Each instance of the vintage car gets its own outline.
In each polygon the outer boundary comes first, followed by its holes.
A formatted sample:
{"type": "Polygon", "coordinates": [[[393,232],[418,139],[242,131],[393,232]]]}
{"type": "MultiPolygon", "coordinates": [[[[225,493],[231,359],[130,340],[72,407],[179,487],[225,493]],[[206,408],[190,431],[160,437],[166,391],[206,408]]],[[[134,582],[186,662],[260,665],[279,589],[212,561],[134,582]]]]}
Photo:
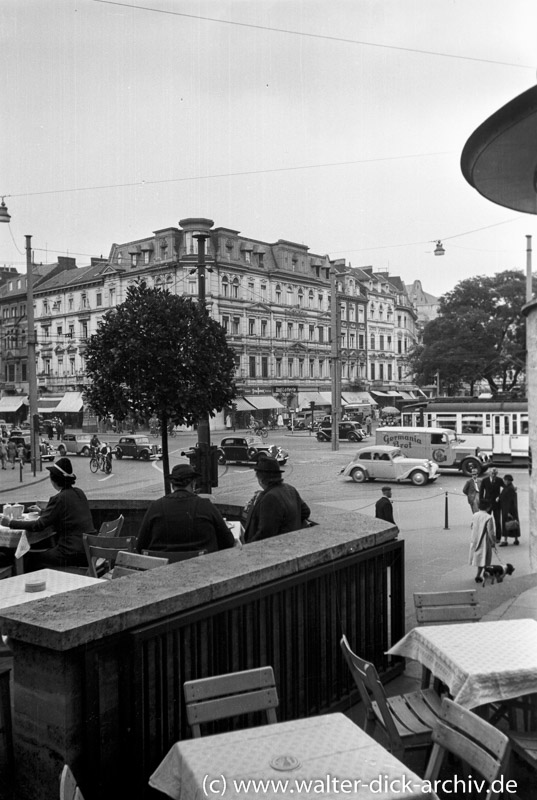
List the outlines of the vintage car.
{"type": "Polygon", "coordinates": [[[218,464],[225,464],[229,462],[244,463],[253,463],[257,461],[259,454],[263,452],[275,456],[278,462],[282,464],[286,464],[289,454],[280,447],[276,445],[267,445],[264,441],[257,437],[250,436],[246,437],[237,437],[227,437],[222,440],[217,451],[218,464]]]}
{"type": "Polygon", "coordinates": [[[120,437],[115,449],[116,458],[130,457],[147,461],[162,459],[162,447],[150,441],[147,435],[128,435],[120,437]]]}
{"type": "MultiPolygon", "coordinates": [[[[365,434],[359,422],[345,421],[339,423],[339,437],[341,440],[345,440],[357,442],[361,441],[365,438],[365,434]]],[[[317,440],[325,442],[331,441],[332,432],[331,423],[326,421],[320,424],[321,425],[317,431],[316,436],[317,440]]]]}
{"type": "Polygon", "coordinates": [[[90,455],[92,435],[86,434],[64,434],[60,442],[57,446],[58,453],[62,456],[69,454],[78,454],[86,457],[90,455]]]}
{"type": "Polygon", "coordinates": [[[389,446],[373,446],[358,450],[353,460],[342,470],[340,474],[351,477],[353,481],[360,483],[377,479],[384,481],[397,481],[409,480],[414,484],[420,486],[437,479],[438,475],[438,465],[427,459],[406,457],[400,448],[389,446]]]}
{"type": "MultiPolygon", "coordinates": [[[[9,441],[13,441],[19,449],[20,446],[24,447],[25,457],[25,462],[28,463],[31,459],[31,437],[27,435],[17,434],[9,437],[9,441]]],[[[55,448],[51,446],[47,440],[40,439],[39,446],[40,457],[42,461],[53,461],[56,454],[55,448]]]]}

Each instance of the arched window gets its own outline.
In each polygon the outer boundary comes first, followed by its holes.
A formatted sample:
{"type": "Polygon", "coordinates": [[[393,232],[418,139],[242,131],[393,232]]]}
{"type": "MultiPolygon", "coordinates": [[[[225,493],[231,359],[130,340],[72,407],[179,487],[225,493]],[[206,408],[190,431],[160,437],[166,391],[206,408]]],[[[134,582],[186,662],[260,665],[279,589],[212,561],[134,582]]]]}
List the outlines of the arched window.
{"type": "Polygon", "coordinates": [[[222,294],[225,298],[229,296],[229,281],[228,279],[225,275],[222,279],[222,294]]]}
{"type": "Polygon", "coordinates": [[[239,294],[239,280],[238,278],[234,278],[232,285],[232,297],[234,298],[238,298],[239,294]]]}

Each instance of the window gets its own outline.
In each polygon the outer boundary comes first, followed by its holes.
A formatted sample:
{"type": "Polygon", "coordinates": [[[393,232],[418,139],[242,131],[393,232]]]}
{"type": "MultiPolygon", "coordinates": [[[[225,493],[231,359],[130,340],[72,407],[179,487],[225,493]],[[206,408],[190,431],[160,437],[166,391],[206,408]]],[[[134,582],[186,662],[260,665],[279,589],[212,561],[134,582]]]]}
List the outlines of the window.
{"type": "Polygon", "coordinates": [[[69,366],[71,376],[76,374],[75,358],[74,357],[69,359],[69,366]]]}
{"type": "Polygon", "coordinates": [[[379,336],[379,348],[380,350],[384,350],[384,336],[385,335],[381,334],[379,336]]]}
{"type": "Polygon", "coordinates": [[[249,250],[245,250],[244,253],[244,258],[246,263],[250,264],[251,262],[251,251],[249,250]]]}
{"type": "Polygon", "coordinates": [[[51,373],[51,363],[50,359],[45,359],[43,363],[44,367],[44,371],[46,375],[50,375],[51,373]]]}
{"type": "Polygon", "coordinates": [[[149,264],[150,258],[150,251],[146,250],[145,250],[143,254],[143,262],[145,265],[149,264]]]}
{"type": "Polygon", "coordinates": [[[293,287],[288,285],[287,290],[287,302],[290,306],[291,305],[293,304],[294,296],[293,287]]]}
{"type": "Polygon", "coordinates": [[[299,377],[302,378],[304,377],[304,359],[299,359],[299,377]]]}
{"type": "Polygon", "coordinates": [[[400,328],[402,324],[402,319],[401,315],[397,315],[397,326],[400,328]]]}
{"type": "Polygon", "coordinates": [[[132,253],[131,256],[131,265],[132,267],[136,267],[137,266],[138,254],[134,253],[132,253]]]}
{"type": "Polygon", "coordinates": [[[50,327],[48,326],[44,327],[42,327],[42,333],[44,338],[47,339],[49,338],[50,334],[50,327]]]}
{"type": "Polygon", "coordinates": [[[254,297],[254,284],[251,280],[248,283],[248,299],[253,301],[254,297]]]}
{"type": "Polygon", "coordinates": [[[84,322],[81,322],[81,337],[84,339],[88,338],[88,324],[86,321],[82,321],[84,322]]]}
{"type": "Polygon", "coordinates": [[[267,320],[261,320],[261,336],[266,337],[267,335],[267,320]]]}
{"type": "Polygon", "coordinates": [[[355,348],[355,334],[353,333],[352,332],[349,336],[349,346],[352,350],[353,349],[355,348]]]}
{"type": "Polygon", "coordinates": [[[347,317],[346,316],[346,305],[344,304],[340,304],[340,318],[345,321],[347,317]]]}
{"type": "Polygon", "coordinates": [[[268,357],[266,356],[262,356],[261,359],[261,377],[264,378],[268,378],[268,357]]]}
{"type": "Polygon", "coordinates": [[[384,364],[380,363],[382,364],[379,364],[379,380],[382,381],[384,380],[384,364]]]}
{"type": "Polygon", "coordinates": [[[319,376],[320,378],[324,377],[324,368],[325,364],[324,359],[319,359],[319,376]]]}
{"type": "Polygon", "coordinates": [[[256,360],[255,356],[250,356],[249,359],[249,377],[254,378],[252,377],[256,377],[256,360]]]}
{"type": "Polygon", "coordinates": [[[276,301],[277,303],[281,303],[281,296],[282,294],[280,285],[276,285],[275,290],[275,295],[276,301]]]}
{"type": "Polygon", "coordinates": [[[375,365],[373,362],[370,366],[370,377],[373,382],[376,378],[375,377],[375,365]]]}
{"type": "Polygon", "coordinates": [[[295,361],[291,358],[289,358],[288,361],[288,377],[292,377],[293,375],[293,361],[295,361]]]}
{"type": "Polygon", "coordinates": [[[315,326],[313,325],[309,325],[308,334],[308,340],[310,341],[314,341],[315,333],[315,326]]]}
{"type": "Polygon", "coordinates": [[[96,305],[98,306],[102,306],[102,294],[101,292],[97,292],[96,297],[96,305]]]}
{"type": "Polygon", "coordinates": [[[387,348],[390,352],[392,348],[392,338],[391,336],[387,336],[387,348]]]}
{"type": "Polygon", "coordinates": [[[358,348],[361,350],[363,350],[365,345],[364,340],[364,334],[359,334],[358,337],[358,348]]]}
{"type": "Polygon", "coordinates": [[[314,377],[314,367],[315,363],[313,359],[310,359],[309,362],[309,377],[312,378],[314,377]]]}
{"type": "Polygon", "coordinates": [[[298,303],[299,307],[303,307],[304,303],[304,294],[302,289],[301,287],[298,291],[298,303]]]}
{"type": "Polygon", "coordinates": [[[370,349],[373,350],[375,349],[375,337],[373,333],[370,337],[370,349]]]}
{"type": "Polygon", "coordinates": [[[281,379],[282,375],[282,359],[277,357],[276,362],[276,377],[281,379]]]}
{"type": "Polygon", "coordinates": [[[318,307],[321,311],[323,307],[323,296],[324,295],[320,294],[318,296],[318,307]]]}
{"type": "Polygon", "coordinates": [[[304,338],[304,326],[303,324],[299,324],[298,327],[298,338],[299,340],[303,340],[304,338]]]}
{"type": "Polygon", "coordinates": [[[317,331],[318,329],[318,340],[321,344],[324,340],[324,330],[323,326],[318,326],[317,331]]]}
{"type": "Polygon", "coordinates": [[[70,339],[73,339],[74,337],[74,330],[75,332],[74,325],[70,323],[69,328],[68,335],[70,339]]]}
{"type": "Polygon", "coordinates": [[[237,335],[239,334],[240,330],[240,317],[233,317],[232,326],[232,334],[237,335]]]}
{"type": "Polygon", "coordinates": [[[222,279],[222,294],[225,298],[229,296],[229,283],[228,278],[224,276],[222,279]]]}
{"type": "Polygon", "coordinates": [[[356,314],[356,310],[354,305],[351,305],[349,308],[349,320],[351,321],[355,321],[356,314]]]}
{"type": "Polygon", "coordinates": [[[393,365],[389,364],[387,366],[387,377],[388,381],[391,381],[392,379],[392,366],[393,365]]]}
{"type": "Polygon", "coordinates": [[[229,324],[230,320],[228,315],[224,315],[222,318],[222,328],[223,326],[225,332],[228,333],[229,331],[229,324]]]}
{"type": "Polygon", "coordinates": [[[402,340],[403,339],[399,338],[397,344],[397,350],[398,354],[402,354],[402,340]]]}
{"type": "Polygon", "coordinates": [[[276,337],[278,339],[282,338],[282,322],[279,320],[277,320],[275,325],[276,337]]]}
{"type": "Polygon", "coordinates": [[[289,339],[293,338],[293,324],[292,322],[288,322],[287,325],[287,338],[289,339]]]}
{"type": "MultiPolygon", "coordinates": [[[[110,306],[114,306],[115,304],[115,287],[110,287],[109,292],[109,298],[110,306]]],[[[72,308],[72,305],[70,305],[70,308],[72,308]]],[[[69,301],[70,303],[73,301],[69,301]]]]}
{"type": "Polygon", "coordinates": [[[250,335],[254,335],[255,333],[255,320],[253,319],[249,319],[248,322],[248,334],[250,335]]]}
{"type": "Polygon", "coordinates": [[[266,284],[261,284],[260,289],[261,300],[262,302],[266,302],[267,292],[267,288],[266,284]]]}
{"type": "Polygon", "coordinates": [[[258,263],[259,267],[263,267],[264,265],[264,254],[263,252],[259,252],[258,255],[258,263]]]}
{"type": "Polygon", "coordinates": [[[194,297],[197,293],[197,281],[192,279],[188,281],[188,294],[194,297]]]}
{"type": "Polygon", "coordinates": [[[24,383],[27,379],[27,365],[25,362],[21,364],[21,379],[24,383]]]}
{"type": "Polygon", "coordinates": [[[56,333],[59,337],[63,335],[63,327],[61,326],[57,326],[56,329],[56,333]]]}
{"type": "Polygon", "coordinates": [[[312,290],[310,290],[308,296],[308,306],[309,308],[313,308],[314,304],[314,291],[312,290]]]}
{"type": "Polygon", "coordinates": [[[239,282],[239,281],[236,277],[233,281],[232,286],[232,297],[234,298],[238,298],[239,282]]]}

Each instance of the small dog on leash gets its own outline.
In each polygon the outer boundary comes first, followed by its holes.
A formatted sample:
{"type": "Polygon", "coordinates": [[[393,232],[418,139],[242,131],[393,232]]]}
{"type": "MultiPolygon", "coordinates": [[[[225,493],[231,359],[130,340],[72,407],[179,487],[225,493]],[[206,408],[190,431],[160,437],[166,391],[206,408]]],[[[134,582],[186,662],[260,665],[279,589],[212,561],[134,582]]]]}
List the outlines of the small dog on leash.
{"type": "Polygon", "coordinates": [[[505,565],[493,565],[485,567],[483,575],[484,579],[483,585],[486,585],[487,580],[490,580],[491,585],[496,582],[499,583],[503,582],[505,576],[513,574],[515,570],[514,566],[509,563],[505,565]]]}

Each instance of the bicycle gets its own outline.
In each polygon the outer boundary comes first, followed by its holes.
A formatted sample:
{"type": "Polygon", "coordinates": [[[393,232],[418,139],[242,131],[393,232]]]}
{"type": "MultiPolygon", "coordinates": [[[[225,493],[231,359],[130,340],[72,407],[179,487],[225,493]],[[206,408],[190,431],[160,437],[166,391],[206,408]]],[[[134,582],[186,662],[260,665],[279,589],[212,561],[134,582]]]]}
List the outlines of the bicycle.
{"type": "Polygon", "coordinates": [[[260,438],[265,439],[268,437],[268,430],[265,426],[257,427],[253,425],[249,427],[251,431],[252,431],[253,435],[259,436],[260,438]]]}
{"type": "Polygon", "coordinates": [[[111,474],[112,470],[112,453],[104,454],[102,453],[92,454],[90,461],[90,469],[92,473],[96,473],[100,470],[107,474],[111,474]]]}

